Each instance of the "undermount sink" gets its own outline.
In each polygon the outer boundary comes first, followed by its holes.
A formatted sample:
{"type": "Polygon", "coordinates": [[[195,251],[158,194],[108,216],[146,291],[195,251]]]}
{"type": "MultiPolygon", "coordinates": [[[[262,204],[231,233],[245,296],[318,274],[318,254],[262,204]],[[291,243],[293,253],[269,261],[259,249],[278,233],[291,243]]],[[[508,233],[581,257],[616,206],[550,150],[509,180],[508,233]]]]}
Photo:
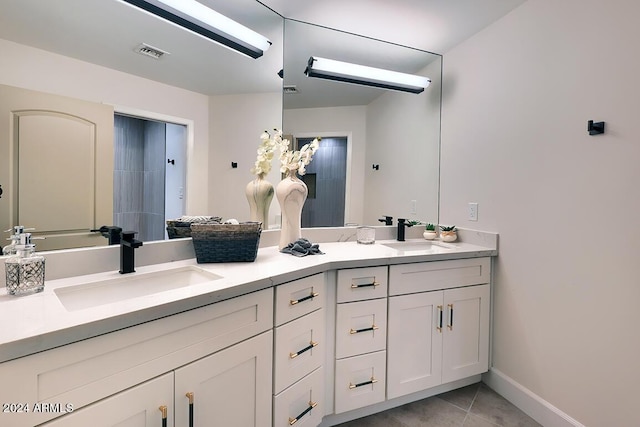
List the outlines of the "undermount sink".
{"type": "Polygon", "coordinates": [[[405,252],[416,251],[427,251],[435,249],[453,249],[439,242],[425,240],[423,241],[406,241],[390,242],[382,245],[396,250],[405,252]]]}
{"type": "Polygon", "coordinates": [[[220,279],[223,277],[194,266],[185,266],[166,270],[146,273],[133,273],[103,280],[89,282],[78,285],[55,289],[55,294],[66,309],[72,311],[84,309],[127,300],[133,298],[150,295],[220,279]]]}

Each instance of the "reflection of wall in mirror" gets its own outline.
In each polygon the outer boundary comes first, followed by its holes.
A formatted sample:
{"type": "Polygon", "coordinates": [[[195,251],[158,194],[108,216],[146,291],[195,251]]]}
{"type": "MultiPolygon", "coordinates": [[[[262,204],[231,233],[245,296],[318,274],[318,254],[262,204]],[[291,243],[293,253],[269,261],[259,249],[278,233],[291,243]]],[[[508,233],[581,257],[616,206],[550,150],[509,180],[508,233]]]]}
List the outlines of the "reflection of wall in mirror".
{"type": "Polygon", "coordinates": [[[298,135],[351,134],[348,176],[348,201],[346,223],[376,225],[381,215],[386,215],[433,222],[437,223],[438,201],[440,105],[440,60],[433,62],[418,74],[428,75],[433,83],[420,95],[390,91],[385,92],[370,104],[363,106],[288,109],[283,112],[286,131],[298,135]],[[416,213],[411,212],[411,200],[416,200],[416,213]],[[373,163],[381,165],[377,171],[371,168],[373,163]]]}
{"type": "Polygon", "coordinates": [[[381,214],[435,223],[438,221],[439,157],[440,131],[441,60],[435,60],[417,74],[429,76],[432,80],[431,84],[422,94],[416,95],[389,91],[378,98],[367,107],[367,145],[365,191],[365,224],[375,224],[381,214]],[[373,170],[370,165],[375,163],[380,165],[379,170],[373,170]],[[415,212],[412,212],[412,200],[416,201],[415,212]]]}
{"type": "Polygon", "coordinates": [[[114,105],[117,111],[119,106],[124,106],[129,110],[145,111],[188,119],[193,122],[193,142],[189,149],[189,159],[191,167],[187,173],[187,213],[206,213],[207,205],[206,197],[190,197],[190,194],[208,194],[207,181],[200,178],[202,172],[208,169],[207,160],[209,123],[208,110],[209,96],[185,90],[68,57],[8,41],[0,39],[0,70],[0,84],[4,84],[96,102],[114,105]]]}
{"type": "Polygon", "coordinates": [[[345,223],[352,223],[359,224],[363,223],[365,175],[366,119],[366,106],[349,106],[343,107],[307,108],[284,110],[283,119],[285,131],[298,137],[333,136],[349,136],[347,160],[347,197],[345,209],[345,223]]]}

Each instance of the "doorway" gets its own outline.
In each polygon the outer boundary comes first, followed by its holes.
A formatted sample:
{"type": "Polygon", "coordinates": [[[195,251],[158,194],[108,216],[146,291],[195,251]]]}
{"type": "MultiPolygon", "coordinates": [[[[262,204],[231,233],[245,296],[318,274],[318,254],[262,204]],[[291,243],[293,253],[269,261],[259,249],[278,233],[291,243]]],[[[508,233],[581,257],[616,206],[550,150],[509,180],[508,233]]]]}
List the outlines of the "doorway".
{"type": "MultiPolygon", "coordinates": [[[[323,137],[319,147],[314,156],[312,161],[306,168],[306,174],[300,177],[308,187],[309,193],[302,211],[301,222],[302,227],[342,227],[345,223],[345,206],[347,171],[347,137],[340,136],[336,137],[323,137]]],[[[311,142],[314,138],[296,138],[296,149],[311,142]]]]}
{"type": "Polygon", "coordinates": [[[114,224],[126,230],[133,230],[138,232],[137,238],[143,241],[165,240],[166,236],[166,220],[176,218],[184,214],[185,210],[184,190],[186,182],[186,163],[187,127],[183,125],[118,114],[114,115],[114,177],[113,216],[114,224]]]}

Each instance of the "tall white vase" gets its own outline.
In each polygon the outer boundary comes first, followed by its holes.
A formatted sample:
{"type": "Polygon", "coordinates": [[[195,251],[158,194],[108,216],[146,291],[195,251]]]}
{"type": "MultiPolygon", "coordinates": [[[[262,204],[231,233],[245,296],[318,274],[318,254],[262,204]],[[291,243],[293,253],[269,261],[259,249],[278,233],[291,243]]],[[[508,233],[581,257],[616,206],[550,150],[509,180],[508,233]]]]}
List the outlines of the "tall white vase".
{"type": "Polygon", "coordinates": [[[264,179],[264,175],[260,174],[246,186],[245,192],[250,208],[250,220],[260,222],[262,223],[262,229],[268,229],[269,213],[270,205],[274,195],[274,187],[270,182],[264,179]]]}
{"type": "Polygon", "coordinates": [[[276,185],[276,196],[281,209],[282,223],[280,235],[279,248],[281,249],[285,247],[290,243],[295,241],[301,238],[301,217],[302,209],[308,194],[308,190],[306,185],[297,175],[295,170],[289,170],[287,176],[276,185]]]}

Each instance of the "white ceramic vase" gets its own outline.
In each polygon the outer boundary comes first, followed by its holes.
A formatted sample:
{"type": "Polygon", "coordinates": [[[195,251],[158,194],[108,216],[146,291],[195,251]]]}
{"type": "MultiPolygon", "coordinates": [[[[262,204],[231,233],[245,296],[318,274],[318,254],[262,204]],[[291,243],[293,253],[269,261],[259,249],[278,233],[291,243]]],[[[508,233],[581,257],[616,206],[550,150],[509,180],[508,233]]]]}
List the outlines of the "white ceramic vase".
{"type": "Polygon", "coordinates": [[[282,222],[280,234],[279,247],[281,249],[285,247],[290,243],[295,241],[301,238],[301,217],[302,209],[308,194],[308,190],[306,184],[297,176],[296,169],[288,170],[287,176],[276,185],[276,196],[281,209],[282,222]]]}
{"type": "Polygon", "coordinates": [[[264,175],[260,174],[246,186],[245,192],[250,208],[250,221],[262,222],[262,229],[268,229],[269,215],[269,210],[274,194],[274,187],[270,182],[264,179],[264,175]]]}

